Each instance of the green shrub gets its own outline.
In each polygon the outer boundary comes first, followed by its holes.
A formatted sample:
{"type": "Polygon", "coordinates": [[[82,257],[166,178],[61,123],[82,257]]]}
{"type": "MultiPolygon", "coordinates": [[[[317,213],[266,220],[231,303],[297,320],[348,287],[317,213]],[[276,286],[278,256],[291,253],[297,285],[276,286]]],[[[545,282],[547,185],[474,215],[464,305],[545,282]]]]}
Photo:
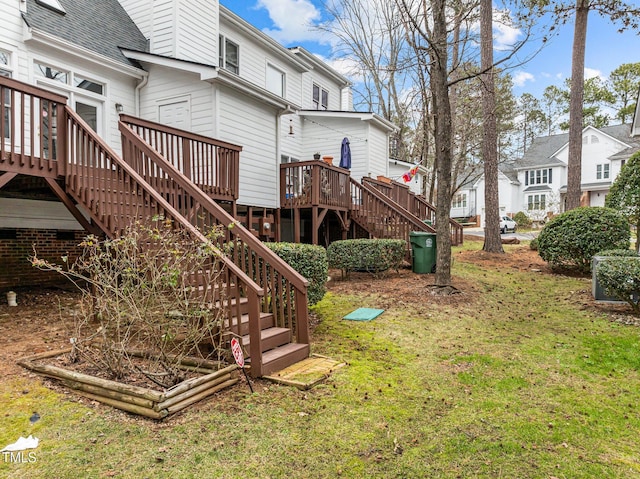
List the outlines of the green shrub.
{"type": "Polygon", "coordinates": [[[391,268],[397,269],[405,256],[406,248],[406,241],[393,239],[353,239],[337,241],[330,244],[327,250],[327,255],[330,268],[338,268],[348,277],[350,271],[382,272],[391,268]]]}
{"type": "Polygon", "coordinates": [[[596,276],[599,282],[606,294],[617,298],[628,303],[636,314],[640,312],[640,257],[616,256],[608,258],[606,261],[600,261],[596,267],[596,276]]]}
{"type": "Polygon", "coordinates": [[[549,263],[553,268],[562,267],[575,268],[584,273],[589,273],[592,258],[597,252],[609,249],[629,249],[630,235],[629,225],[625,217],[613,209],[598,207],[580,207],[554,217],[542,230],[538,238],[538,250],[541,258],[549,263]]]}
{"type": "Polygon", "coordinates": [[[517,223],[518,227],[529,227],[532,225],[532,221],[524,212],[520,211],[513,216],[513,220],[517,223]]]}
{"type": "Polygon", "coordinates": [[[309,281],[308,292],[308,299],[309,305],[315,304],[322,299],[326,291],[325,285],[328,275],[327,252],[322,246],[316,246],[308,244],[292,243],[278,242],[280,243],[264,243],[269,248],[309,281]]]}
{"type": "Polygon", "coordinates": [[[597,253],[593,256],[617,257],[635,257],[639,256],[637,252],[633,250],[629,249],[611,249],[607,250],[604,250],[597,253]]]}
{"type": "Polygon", "coordinates": [[[534,251],[537,251],[538,249],[538,237],[534,238],[530,241],[530,249],[534,251]]]}

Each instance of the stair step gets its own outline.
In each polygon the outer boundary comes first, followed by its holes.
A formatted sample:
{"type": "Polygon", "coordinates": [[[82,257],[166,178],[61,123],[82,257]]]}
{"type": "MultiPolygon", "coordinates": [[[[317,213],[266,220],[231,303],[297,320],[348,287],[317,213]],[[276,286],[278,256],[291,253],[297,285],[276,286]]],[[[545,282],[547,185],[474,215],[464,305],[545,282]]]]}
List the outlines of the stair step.
{"type": "MultiPolygon", "coordinates": [[[[263,352],[286,344],[291,341],[291,330],[288,328],[272,327],[261,330],[261,347],[263,352]]],[[[246,348],[249,356],[251,355],[250,350],[250,336],[247,334],[242,337],[242,343],[246,348]]]]}
{"type": "MultiPolygon", "coordinates": [[[[240,310],[243,315],[248,313],[249,301],[247,297],[243,297],[238,300],[237,298],[232,298],[230,301],[226,300],[222,302],[224,306],[230,305],[232,313],[236,313],[236,305],[239,303],[240,310]]],[[[215,303],[214,307],[219,308],[220,306],[220,302],[218,299],[215,303]]]]}
{"type": "MultiPolygon", "coordinates": [[[[273,313],[266,313],[260,312],[260,321],[261,329],[266,329],[271,328],[275,326],[275,322],[274,318],[273,313]]],[[[249,314],[242,314],[240,321],[240,331],[232,331],[241,336],[249,335],[249,314]]],[[[225,330],[230,330],[228,320],[225,320],[224,326],[225,330]]],[[[235,320],[234,325],[235,327],[235,320]]]]}
{"type": "MultiPolygon", "coordinates": [[[[265,376],[281,370],[289,366],[309,357],[310,351],[310,344],[290,343],[267,351],[262,354],[262,375],[265,376]]],[[[250,358],[248,362],[250,363],[250,358]]]]}

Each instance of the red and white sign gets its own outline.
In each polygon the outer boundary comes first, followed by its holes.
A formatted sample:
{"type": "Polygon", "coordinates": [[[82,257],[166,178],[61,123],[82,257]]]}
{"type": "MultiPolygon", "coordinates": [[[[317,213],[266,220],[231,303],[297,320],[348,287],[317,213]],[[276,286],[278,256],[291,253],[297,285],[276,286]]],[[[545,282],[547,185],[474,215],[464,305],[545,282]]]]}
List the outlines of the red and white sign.
{"type": "Polygon", "coordinates": [[[240,343],[236,338],[232,338],[231,343],[231,347],[233,355],[237,364],[240,368],[244,368],[245,363],[243,354],[242,349],[240,343]]]}

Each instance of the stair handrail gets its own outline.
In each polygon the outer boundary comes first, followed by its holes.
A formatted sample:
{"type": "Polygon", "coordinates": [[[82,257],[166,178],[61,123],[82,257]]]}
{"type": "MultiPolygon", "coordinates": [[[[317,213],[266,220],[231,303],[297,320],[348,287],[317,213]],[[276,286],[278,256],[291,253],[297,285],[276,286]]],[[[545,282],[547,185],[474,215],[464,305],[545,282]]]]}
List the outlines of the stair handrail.
{"type": "Polygon", "coordinates": [[[399,204],[373,187],[364,183],[360,183],[350,177],[351,184],[356,187],[366,191],[380,201],[384,203],[392,210],[406,219],[410,223],[418,229],[422,231],[434,233],[435,229],[421,220],[399,204]]]}
{"type": "MultiPolygon", "coordinates": [[[[190,223],[154,189],[147,184],[145,180],[110,147],[76,112],[65,104],[65,113],[67,120],[67,126],[70,120],[76,124],[95,142],[100,146],[108,156],[109,161],[116,164],[120,168],[139,185],[143,187],[147,193],[163,210],[171,215],[171,219],[176,222],[195,238],[211,246],[226,267],[238,277],[256,296],[264,296],[264,289],[256,283],[240,268],[217,248],[209,239],[190,223]]],[[[66,159],[69,174],[72,169],[72,163],[70,158],[71,148],[67,148],[66,159]]],[[[109,237],[114,237],[116,232],[106,228],[102,228],[109,237]]],[[[67,127],[67,133],[71,130],[67,127]]]]}
{"type": "MultiPolygon", "coordinates": [[[[167,183],[172,184],[166,194],[171,194],[184,203],[200,207],[216,221],[226,227],[226,237],[232,240],[233,248],[231,252],[234,260],[247,268],[246,274],[256,277],[256,281],[266,289],[262,301],[263,311],[272,313],[277,324],[293,328],[295,319],[295,330],[297,342],[306,344],[310,342],[307,305],[307,296],[308,280],[301,275],[266,246],[238,221],[194,184],[131,127],[120,120],[119,129],[123,137],[123,145],[127,142],[139,149],[144,156],[137,159],[135,154],[124,154],[128,161],[142,161],[132,167],[155,175],[148,180],[153,185],[157,182],[160,188],[167,183]],[[272,294],[271,299],[267,300],[267,284],[272,294]],[[144,164],[145,157],[152,163],[144,164]],[[275,278],[277,272],[281,279],[275,278]],[[273,272],[268,272],[269,266],[273,272]]],[[[251,374],[257,377],[262,375],[261,331],[258,310],[258,315],[252,315],[249,324],[249,334],[251,345],[251,374]]]]}
{"type": "Polygon", "coordinates": [[[132,129],[165,158],[169,162],[180,171],[180,163],[182,167],[181,173],[188,177],[192,183],[199,185],[199,181],[211,180],[214,175],[217,181],[215,185],[207,185],[215,189],[223,189],[229,193],[229,198],[219,198],[237,200],[239,181],[238,169],[239,165],[239,153],[243,150],[242,146],[219,140],[185,130],[124,114],[120,114],[120,120],[132,129]],[[199,167],[206,166],[202,169],[198,168],[195,172],[192,163],[192,151],[185,142],[196,143],[195,149],[202,155],[202,148],[198,144],[215,148],[216,161],[220,160],[222,150],[226,153],[231,153],[233,160],[229,169],[223,167],[224,163],[219,163],[215,172],[208,167],[212,165],[203,165],[200,160],[199,167]],[[169,150],[182,150],[182,157],[178,158],[171,154],[169,150]],[[220,182],[220,176],[228,181],[226,186],[220,182]],[[174,137],[175,141],[162,136],[174,137]]]}
{"type": "Polygon", "coordinates": [[[188,180],[179,170],[151,146],[136,132],[124,122],[119,122],[119,128],[122,134],[131,138],[135,138],[151,160],[163,170],[170,174],[171,178],[177,183],[188,193],[197,199],[203,205],[211,208],[206,209],[221,223],[228,226],[232,224],[233,232],[250,246],[258,250],[274,264],[283,270],[283,276],[298,288],[306,290],[310,282],[267,247],[237,220],[188,180]]]}

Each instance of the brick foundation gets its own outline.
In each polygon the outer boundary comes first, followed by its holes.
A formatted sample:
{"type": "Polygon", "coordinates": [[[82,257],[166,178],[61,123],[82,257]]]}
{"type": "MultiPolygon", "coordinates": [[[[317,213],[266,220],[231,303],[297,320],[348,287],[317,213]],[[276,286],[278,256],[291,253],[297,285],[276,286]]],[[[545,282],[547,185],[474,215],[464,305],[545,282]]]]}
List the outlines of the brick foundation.
{"type": "Polygon", "coordinates": [[[57,273],[43,271],[30,265],[29,257],[33,256],[35,247],[38,257],[52,262],[56,264],[62,264],[62,255],[68,255],[71,263],[83,251],[79,244],[88,233],[81,231],[43,230],[27,229],[0,229],[0,291],[6,291],[15,288],[30,286],[48,286],[67,283],[67,280],[57,273]]]}

